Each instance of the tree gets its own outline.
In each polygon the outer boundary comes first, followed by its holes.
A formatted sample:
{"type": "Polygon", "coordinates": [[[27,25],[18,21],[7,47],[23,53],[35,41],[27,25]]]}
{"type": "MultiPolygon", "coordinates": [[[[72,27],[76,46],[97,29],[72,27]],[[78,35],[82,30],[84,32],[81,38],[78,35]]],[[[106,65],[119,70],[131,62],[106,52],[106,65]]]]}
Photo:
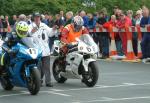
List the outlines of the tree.
{"type": "Polygon", "coordinates": [[[17,15],[22,13],[26,14],[30,14],[34,12],[34,11],[38,11],[42,13],[46,12],[54,14],[58,13],[60,10],[67,11],[71,11],[76,12],[80,10],[85,10],[85,11],[94,13],[96,11],[100,11],[103,7],[107,8],[109,14],[113,12],[113,7],[115,6],[119,6],[121,9],[126,10],[130,10],[128,9],[135,11],[139,9],[142,5],[147,5],[145,6],[150,7],[150,5],[149,0],[0,0],[0,8],[1,6],[0,13],[2,15],[10,15],[17,14],[17,15]]]}

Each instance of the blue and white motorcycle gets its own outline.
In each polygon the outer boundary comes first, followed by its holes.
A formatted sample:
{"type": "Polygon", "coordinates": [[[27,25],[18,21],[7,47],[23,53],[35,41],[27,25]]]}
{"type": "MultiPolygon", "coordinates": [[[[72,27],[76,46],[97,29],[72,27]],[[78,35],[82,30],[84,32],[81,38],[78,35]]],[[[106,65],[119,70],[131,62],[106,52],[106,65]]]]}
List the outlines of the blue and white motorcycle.
{"type": "MultiPolygon", "coordinates": [[[[31,95],[35,95],[39,92],[41,84],[40,71],[39,73],[38,65],[40,61],[42,56],[42,52],[41,50],[36,47],[38,47],[34,39],[30,37],[25,37],[27,38],[22,39],[22,43],[18,43],[10,49],[17,51],[15,55],[9,55],[6,61],[4,63],[8,65],[5,65],[4,69],[6,69],[6,74],[0,76],[0,81],[3,88],[3,89],[8,90],[12,90],[14,86],[21,87],[23,87],[28,88],[28,89],[31,94],[31,95]]],[[[5,52],[4,48],[3,49],[5,52]]]]}

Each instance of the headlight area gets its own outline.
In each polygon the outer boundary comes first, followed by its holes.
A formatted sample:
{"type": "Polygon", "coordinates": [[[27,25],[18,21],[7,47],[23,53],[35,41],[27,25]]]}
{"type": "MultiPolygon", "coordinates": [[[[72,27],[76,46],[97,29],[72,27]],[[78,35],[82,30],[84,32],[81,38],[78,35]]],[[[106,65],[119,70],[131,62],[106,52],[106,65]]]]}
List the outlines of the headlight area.
{"type": "Polygon", "coordinates": [[[85,60],[90,58],[97,59],[97,54],[88,54],[84,53],[83,55],[82,53],[84,60],[85,58],[85,60]]]}
{"type": "Polygon", "coordinates": [[[87,51],[90,52],[92,51],[92,49],[88,47],[86,47],[87,51]]]}

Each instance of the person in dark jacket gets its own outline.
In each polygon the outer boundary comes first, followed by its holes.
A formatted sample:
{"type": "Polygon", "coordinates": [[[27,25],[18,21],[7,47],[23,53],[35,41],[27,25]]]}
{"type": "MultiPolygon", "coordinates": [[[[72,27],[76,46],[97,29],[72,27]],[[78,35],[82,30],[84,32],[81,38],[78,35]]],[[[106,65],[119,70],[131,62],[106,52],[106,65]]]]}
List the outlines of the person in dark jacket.
{"type": "Polygon", "coordinates": [[[7,28],[9,24],[8,16],[4,16],[6,17],[2,20],[4,30],[3,28],[3,38],[5,38],[8,31],[8,28],[7,28]]]}
{"type": "MultiPolygon", "coordinates": [[[[99,43],[100,52],[102,55],[102,57],[100,58],[105,59],[109,57],[109,33],[107,32],[100,32],[98,33],[97,34],[96,41],[98,45],[99,43]]],[[[99,17],[97,21],[98,24],[101,28],[103,24],[107,22],[106,21],[105,16],[103,12],[100,12],[99,17]]]]}
{"type": "MultiPolygon", "coordinates": [[[[49,15],[48,24],[49,27],[52,28],[55,26],[55,22],[52,15],[49,15]]],[[[52,49],[54,42],[57,38],[56,39],[55,34],[53,37],[49,37],[49,46],[52,53],[53,50],[52,49]]]]}
{"type": "MultiPolygon", "coordinates": [[[[143,59],[143,60],[149,57],[150,57],[150,33],[148,32],[144,32],[143,35],[142,41],[141,44],[142,49],[141,47],[143,56],[141,59],[143,59]]],[[[149,9],[145,7],[144,9],[143,7],[143,16],[141,20],[140,25],[141,27],[145,27],[150,26],[150,20],[149,13],[149,9]]]]}
{"type": "Polygon", "coordinates": [[[62,25],[65,25],[66,21],[66,18],[64,16],[64,11],[60,11],[60,18],[62,25]]]}
{"type": "Polygon", "coordinates": [[[64,26],[65,26],[72,23],[73,16],[73,12],[71,11],[70,11],[66,13],[66,22],[64,26]]]}
{"type": "Polygon", "coordinates": [[[0,36],[2,39],[3,31],[3,27],[2,18],[0,16],[0,36]]]}
{"type": "Polygon", "coordinates": [[[84,22],[84,26],[87,27],[88,26],[88,22],[89,20],[88,16],[87,16],[85,11],[81,11],[79,14],[79,16],[81,16],[82,17],[84,22]]]}
{"type": "Polygon", "coordinates": [[[49,27],[52,28],[53,28],[54,24],[55,23],[52,15],[49,15],[48,24],[49,27]]]}
{"type": "Polygon", "coordinates": [[[89,20],[87,28],[90,29],[94,29],[96,26],[96,18],[93,18],[95,17],[91,14],[88,14],[89,20]]]}
{"type": "Polygon", "coordinates": [[[63,23],[61,19],[59,18],[61,18],[59,14],[56,14],[55,17],[56,19],[54,24],[58,26],[59,29],[61,26],[63,26],[63,23]]]}
{"type": "Polygon", "coordinates": [[[11,27],[13,27],[17,21],[17,16],[15,15],[13,15],[11,23],[10,22],[11,27]]]}

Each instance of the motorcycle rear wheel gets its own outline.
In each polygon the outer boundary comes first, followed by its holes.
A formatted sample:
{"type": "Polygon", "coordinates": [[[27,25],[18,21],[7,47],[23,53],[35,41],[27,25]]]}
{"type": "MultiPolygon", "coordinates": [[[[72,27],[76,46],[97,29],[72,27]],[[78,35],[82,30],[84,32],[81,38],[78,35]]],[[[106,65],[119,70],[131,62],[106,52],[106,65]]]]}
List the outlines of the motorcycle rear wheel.
{"type": "Polygon", "coordinates": [[[0,77],[0,79],[1,85],[4,90],[11,91],[14,87],[8,77],[0,77]]]}

